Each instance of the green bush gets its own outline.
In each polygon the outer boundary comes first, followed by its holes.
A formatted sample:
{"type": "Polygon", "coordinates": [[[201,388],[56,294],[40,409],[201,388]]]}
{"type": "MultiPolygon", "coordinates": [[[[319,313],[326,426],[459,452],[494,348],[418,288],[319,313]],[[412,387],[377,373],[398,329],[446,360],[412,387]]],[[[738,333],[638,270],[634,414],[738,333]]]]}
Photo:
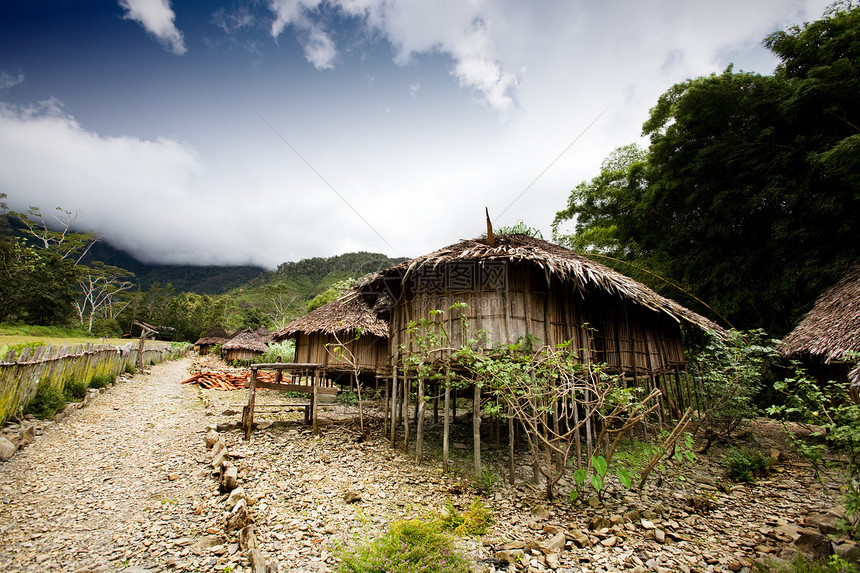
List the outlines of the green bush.
{"type": "Polygon", "coordinates": [[[111,384],[115,382],[116,376],[109,374],[100,374],[102,375],[97,375],[92,378],[89,384],[89,388],[106,388],[111,384]]]}
{"type": "Polygon", "coordinates": [[[127,363],[125,367],[125,373],[129,374],[133,376],[136,372],[136,367],[131,363],[127,363]]]}
{"type": "Polygon", "coordinates": [[[88,385],[83,381],[75,378],[71,378],[65,381],[63,392],[66,401],[80,401],[87,395],[88,385]]]}
{"type": "Polygon", "coordinates": [[[441,515],[438,519],[441,529],[458,535],[469,536],[483,535],[487,531],[491,518],[490,512],[480,500],[473,501],[466,510],[460,511],[455,508],[452,501],[449,498],[445,503],[445,513],[441,515]]]}
{"type": "Polygon", "coordinates": [[[816,561],[807,560],[804,556],[799,554],[794,560],[789,563],[779,563],[770,561],[763,563],[754,563],[753,570],[756,573],[858,573],[858,568],[835,555],[830,556],[829,558],[816,561]]]}
{"type": "Polygon", "coordinates": [[[737,482],[750,482],[755,481],[755,478],[766,475],[770,462],[770,458],[758,451],[743,447],[739,448],[731,448],[724,458],[724,464],[728,471],[730,479],[737,482]]]}
{"type": "Polygon", "coordinates": [[[353,391],[344,391],[336,395],[335,400],[340,403],[351,405],[358,405],[358,394],[353,391]]]}
{"type": "Polygon", "coordinates": [[[465,573],[470,571],[468,561],[456,547],[453,538],[442,532],[438,523],[434,521],[426,522],[416,519],[396,522],[392,524],[388,532],[370,541],[360,542],[354,547],[336,549],[336,555],[341,561],[334,570],[338,573],[465,573]]]}
{"type": "MultiPolygon", "coordinates": [[[[295,342],[292,338],[281,342],[274,343],[270,343],[267,347],[266,351],[253,362],[257,363],[275,363],[279,361],[285,363],[293,362],[295,358],[295,342]]],[[[216,354],[215,349],[211,353],[216,354]]]]}
{"type": "Polygon", "coordinates": [[[66,406],[66,400],[62,391],[57,388],[52,386],[49,381],[43,380],[39,385],[35,394],[25,410],[25,414],[30,414],[40,419],[51,419],[56,415],[57,411],[66,406]]]}

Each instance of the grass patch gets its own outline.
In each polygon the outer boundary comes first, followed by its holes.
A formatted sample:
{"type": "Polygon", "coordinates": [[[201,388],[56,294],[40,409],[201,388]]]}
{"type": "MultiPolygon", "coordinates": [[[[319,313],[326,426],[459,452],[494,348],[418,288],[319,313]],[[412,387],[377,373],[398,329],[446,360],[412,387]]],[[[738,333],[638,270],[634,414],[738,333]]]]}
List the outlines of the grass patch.
{"type": "Polygon", "coordinates": [[[116,381],[116,376],[109,374],[102,374],[93,376],[88,387],[97,389],[101,388],[105,388],[116,381]]]}
{"type": "Polygon", "coordinates": [[[739,448],[731,448],[724,457],[724,464],[728,472],[730,479],[737,482],[753,482],[756,478],[766,475],[771,462],[770,458],[766,456],[759,451],[744,447],[739,448]]]}
{"type": "Polygon", "coordinates": [[[25,409],[25,414],[30,414],[40,419],[51,419],[56,415],[57,411],[66,406],[66,398],[61,390],[50,385],[47,381],[43,381],[38,385],[36,393],[25,409]]]}
{"type": "Polygon", "coordinates": [[[81,380],[74,378],[70,378],[64,383],[63,394],[66,401],[81,401],[86,396],[88,388],[88,384],[81,380]]]}
{"type": "Polygon", "coordinates": [[[445,511],[438,519],[441,529],[458,535],[467,536],[476,536],[485,534],[491,521],[491,513],[480,500],[473,501],[466,510],[460,511],[456,508],[451,500],[447,499],[445,503],[445,511]]]}
{"type": "Polygon", "coordinates": [[[771,561],[764,563],[754,563],[752,570],[756,573],[858,573],[858,567],[834,555],[830,556],[830,558],[817,561],[810,561],[799,554],[794,560],[786,564],[777,564],[771,561]]]}
{"type": "Polygon", "coordinates": [[[389,531],[374,539],[358,543],[352,547],[337,549],[336,554],[341,561],[334,570],[338,573],[468,573],[470,569],[467,559],[455,546],[453,538],[443,532],[437,520],[427,522],[415,519],[396,522],[390,526],[389,531]]]}

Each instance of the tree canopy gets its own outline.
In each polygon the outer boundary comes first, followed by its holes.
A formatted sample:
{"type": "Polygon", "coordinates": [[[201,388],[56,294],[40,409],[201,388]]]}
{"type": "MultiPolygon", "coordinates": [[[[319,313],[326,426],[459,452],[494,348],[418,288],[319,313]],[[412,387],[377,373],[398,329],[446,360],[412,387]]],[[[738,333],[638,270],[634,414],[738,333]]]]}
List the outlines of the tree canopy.
{"type": "MultiPolygon", "coordinates": [[[[834,8],[821,20],[772,34],[764,42],[782,61],[772,76],[733,71],[732,66],[720,74],[688,80],[672,87],[660,97],[642,131],[651,141],[647,151],[628,146],[615,151],[603,165],[600,175],[572,190],[567,208],[557,214],[554,224],[556,239],[586,252],[602,255],[608,263],[629,274],[630,265],[648,269],[707,304],[722,318],[739,328],[763,327],[778,335],[787,331],[825,288],[836,281],[860,254],[860,243],[857,239],[860,194],[860,7],[848,5],[834,8]],[[560,229],[567,220],[575,220],[574,233],[566,235],[560,229]]],[[[676,299],[679,292],[640,274],[639,278],[676,299]]]]}

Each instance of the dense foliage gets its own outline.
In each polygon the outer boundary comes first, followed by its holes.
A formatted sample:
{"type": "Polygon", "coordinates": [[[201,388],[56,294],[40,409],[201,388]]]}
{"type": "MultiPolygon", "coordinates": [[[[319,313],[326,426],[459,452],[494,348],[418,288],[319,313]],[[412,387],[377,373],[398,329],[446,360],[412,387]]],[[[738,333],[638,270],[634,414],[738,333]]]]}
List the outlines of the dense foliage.
{"type": "Polygon", "coordinates": [[[676,298],[682,293],[675,286],[692,295],[683,302],[708,313],[698,301],[706,301],[719,316],[738,328],[764,328],[777,335],[786,333],[826,287],[834,283],[860,255],[860,243],[856,239],[860,213],[860,32],[860,7],[835,8],[822,20],[770,35],[764,43],[782,62],[771,77],[726,69],[723,73],[677,83],[660,97],[642,131],[652,142],[646,151],[630,146],[618,149],[604,164],[600,175],[572,190],[567,208],[557,214],[554,224],[555,238],[575,247],[604,256],[602,260],[676,298]],[[575,219],[575,232],[566,235],[563,224],[575,219]],[[672,286],[638,270],[643,268],[672,282],[672,286]]]}

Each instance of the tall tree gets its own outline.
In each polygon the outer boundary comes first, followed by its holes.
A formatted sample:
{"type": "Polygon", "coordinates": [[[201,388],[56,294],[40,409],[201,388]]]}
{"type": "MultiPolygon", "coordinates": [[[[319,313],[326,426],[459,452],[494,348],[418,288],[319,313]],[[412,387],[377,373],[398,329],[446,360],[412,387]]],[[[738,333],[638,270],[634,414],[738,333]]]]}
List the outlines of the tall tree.
{"type": "Polygon", "coordinates": [[[721,74],[678,83],[661,96],[642,130],[652,140],[644,161],[629,161],[627,171],[605,167],[600,177],[573,190],[568,208],[557,215],[557,222],[580,216],[574,235],[566,240],[594,251],[619,253],[690,291],[739,328],[765,327],[775,334],[786,332],[823,289],[835,282],[853,260],[859,257],[860,161],[860,8],[849,5],[833,10],[821,20],[769,36],[765,43],[783,61],[773,76],[734,72],[730,67],[721,74]]]}

